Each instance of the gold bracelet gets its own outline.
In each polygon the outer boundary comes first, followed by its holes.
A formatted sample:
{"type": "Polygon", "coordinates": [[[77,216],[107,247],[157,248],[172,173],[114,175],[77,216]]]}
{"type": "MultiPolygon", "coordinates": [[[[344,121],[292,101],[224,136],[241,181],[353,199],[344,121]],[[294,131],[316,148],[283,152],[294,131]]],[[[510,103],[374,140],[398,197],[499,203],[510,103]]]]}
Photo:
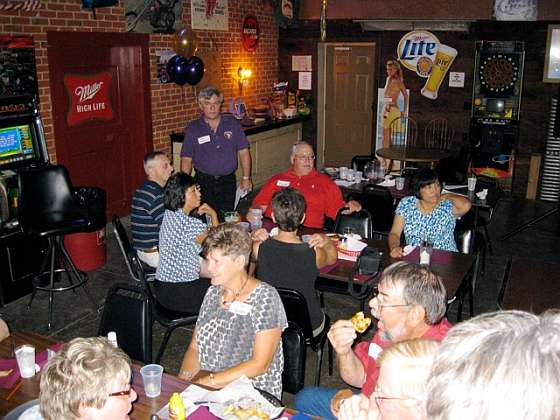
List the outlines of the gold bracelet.
{"type": "Polygon", "coordinates": [[[209,375],[211,385],[214,387],[215,387],[214,375],[215,374],[211,373],[209,375]]]}

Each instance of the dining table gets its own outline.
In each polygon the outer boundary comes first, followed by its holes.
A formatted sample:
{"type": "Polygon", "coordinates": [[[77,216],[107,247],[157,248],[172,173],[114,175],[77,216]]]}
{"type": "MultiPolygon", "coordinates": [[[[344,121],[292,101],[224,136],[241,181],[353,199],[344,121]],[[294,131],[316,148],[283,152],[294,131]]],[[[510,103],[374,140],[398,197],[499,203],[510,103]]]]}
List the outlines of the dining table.
{"type": "Polygon", "coordinates": [[[451,152],[448,150],[442,150],[417,146],[406,145],[402,146],[393,146],[382,148],[376,150],[376,155],[386,159],[398,161],[417,163],[429,163],[433,165],[434,163],[451,156],[451,152]]]}
{"type": "MultiPolygon", "coordinates": [[[[472,255],[449,251],[433,250],[430,267],[435,272],[440,275],[447,292],[447,302],[448,306],[458,301],[457,321],[461,321],[464,298],[469,296],[469,309],[472,317],[474,311],[473,292],[473,286],[477,281],[479,259],[478,254],[472,255]]],[[[317,290],[332,291],[332,286],[344,290],[356,263],[352,261],[339,258],[335,264],[321,269],[316,284],[317,290]]],[[[354,286],[359,286],[365,281],[374,284],[379,282],[383,268],[399,261],[419,262],[419,246],[406,256],[399,258],[390,257],[387,240],[363,239],[361,240],[377,250],[380,254],[380,269],[377,275],[368,276],[357,273],[354,278],[354,286]]]]}
{"type": "MultiPolygon", "coordinates": [[[[133,404],[130,416],[131,420],[151,420],[153,414],[157,414],[168,402],[174,392],[182,393],[191,383],[169,373],[163,373],[160,396],[149,398],[145,395],[140,369],[142,365],[132,362],[132,386],[139,397],[133,404]]],[[[27,402],[39,398],[40,370],[33,378],[24,379],[20,378],[9,388],[0,388],[0,418],[15,408],[27,402]]],[[[13,359],[13,349],[17,346],[28,343],[36,348],[36,362],[47,348],[59,350],[61,343],[57,339],[32,332],[22,331],[15,331],[8,337],[0,342],[0,360],[13,359]]],[[[204,407],[201,407],[187,418],[198,420],[218,419],[204,407]]],[[[283,417],[290,418],[298,413],[290,408],[284,408],[283,417]]]]}

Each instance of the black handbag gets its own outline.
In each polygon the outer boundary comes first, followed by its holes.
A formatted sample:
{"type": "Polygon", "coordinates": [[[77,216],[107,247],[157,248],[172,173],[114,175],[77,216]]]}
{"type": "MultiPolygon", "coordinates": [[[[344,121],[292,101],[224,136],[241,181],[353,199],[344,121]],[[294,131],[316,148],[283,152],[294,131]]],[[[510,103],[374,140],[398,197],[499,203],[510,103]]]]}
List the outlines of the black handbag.
{"type": "Polygon", "coordinates": [[[364,248],[358,257],[356,262],[348,277],[348,293],[356,299],[363,299],[368,296],[371,291],[372,286],[370,281],[379,273],[381,264],[382,253],[375,248],[369,245],[365,248],[364,248]],[[369,276],[369,278],[362,282],[359,290],[357,292],[354,287],[354,278],[357,273],[369,276]]]}

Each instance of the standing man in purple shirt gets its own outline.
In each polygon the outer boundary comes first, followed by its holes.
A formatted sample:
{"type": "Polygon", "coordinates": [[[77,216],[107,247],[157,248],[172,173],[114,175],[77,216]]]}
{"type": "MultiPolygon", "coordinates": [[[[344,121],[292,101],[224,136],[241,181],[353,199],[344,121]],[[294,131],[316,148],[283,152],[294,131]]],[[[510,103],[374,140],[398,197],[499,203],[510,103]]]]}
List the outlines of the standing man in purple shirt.
{"type": "Polygon", "coordinates": [[[217,89],[213,87],[206,87],[200,91],[198,98],[199,106],[202,111],[201,117],[189,123],[186,128],[181,153],[181,170],[189,175],[195,169],[195,181],[201,186],[202,200],[216,210],[223,221],[223,213],[234,209],[236,189],[236,178],[235,174],[239,162],[242,172],[242,178],[239,187],[247,191],[252,190],[251,173],[251,157],[248,141],[239,123],[233,117],[220,114],[221,106],[223,102],[223,94],[217,89]]]}

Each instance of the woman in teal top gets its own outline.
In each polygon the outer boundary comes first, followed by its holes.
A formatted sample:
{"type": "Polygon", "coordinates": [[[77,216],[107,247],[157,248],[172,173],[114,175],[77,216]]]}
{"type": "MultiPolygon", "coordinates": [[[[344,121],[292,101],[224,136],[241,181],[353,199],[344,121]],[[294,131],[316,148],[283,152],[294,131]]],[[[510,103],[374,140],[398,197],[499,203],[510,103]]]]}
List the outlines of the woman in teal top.
{"type": "Polygon", "coordinates": [[[441,194],[442,189],[435,171],[426,167],[419,170],[412,180],[412,191],[414,196],[405,197],[400,202],[396,210],[393,225],[388,238],[390,253],[393,258],[401,257],[403,252],[400,242],[401,235],[404,231],[406,245],[420,245],[425,239],[436,249],[451,251],[458,251],[454,238],[454,231],[456,220],[468,212],[472,205],[468,198],[455,194],[441,194]]]}

